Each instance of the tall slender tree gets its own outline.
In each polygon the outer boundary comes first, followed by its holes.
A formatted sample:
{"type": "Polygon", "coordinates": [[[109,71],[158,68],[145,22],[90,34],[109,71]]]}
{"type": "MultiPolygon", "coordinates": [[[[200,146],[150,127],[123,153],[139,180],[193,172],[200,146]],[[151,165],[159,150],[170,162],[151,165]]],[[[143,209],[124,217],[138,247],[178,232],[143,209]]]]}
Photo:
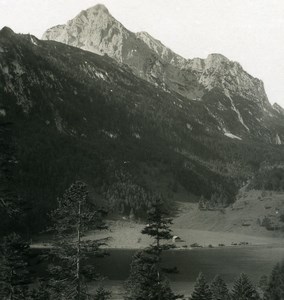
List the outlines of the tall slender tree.
{"type": "Polygon", "coordinates": [[[94,254],[100,250],[99,248],[106,243],[106,239],[100,240],[87,240],[83,238],[87,230],[94,229],[102,225],[102,221],[99,212],[92,207],[88,201],[88,193],[86,184],[78,180],[66,191],[62,199],[59,199],[57,208],[52,212],[51,217],[53,226],[49,229],[56,233],[56,239],[50,254],[53,259],[53,263],[49,267],[51,278],[48,285],[49,292],[53,299],[71,299],[82,300],[88,297],[85,281],[86,278],[96,275],[93,268],[82,264],[87,258],[88,253],[94,254]]]}
{"type": "Polygon", "coordinates": [[[173,247],[174,246],[166,241],[172,238],[170,226],[172,221],[163,207],[163,202],[160,197],[156,197],[153,201],[151,207],[148,212],[148,225],[142,230],[142,234],[145,234],[153,238],[153,243],[147,248],[135,254],[132,261],[130,275],[127,281],[127,294],[126,299],[131,300],[164,300],[183,299],[183,296],[174,294],[171,289],[168,280],[162,272],[161,261],[162,252],[173,247]]]}
{"type": "Polygon", "coordinates": [[[147,226],[140,232],[153,238],[154,242],[150,245],[150,249],[152,253],[156,254],[160,261],[161,255],[163,250],[168,250],[174,246],[170,243],[163,243],[163,241],[169,241],[173,236],[171,232],[170,225],[172,225],[172,219],[168,217],[168,212],[165,211],[162,199],[158,197],[154,199],[154,200],[147,214],[148,216],[147,218],[148,222],[147,226]]]}

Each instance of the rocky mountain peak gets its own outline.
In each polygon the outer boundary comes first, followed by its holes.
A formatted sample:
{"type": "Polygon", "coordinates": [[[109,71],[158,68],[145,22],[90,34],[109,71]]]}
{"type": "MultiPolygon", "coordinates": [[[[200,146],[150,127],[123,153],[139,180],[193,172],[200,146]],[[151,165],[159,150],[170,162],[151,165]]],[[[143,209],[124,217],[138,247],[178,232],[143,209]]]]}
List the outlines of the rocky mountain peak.
{"type": "Polygon", "coordinates": [[[94,6],[89,8],[88,11],[97,12],[106,13],[104,14],[109,14],[109,12],[105,5],[101,4],[98,4],[94,6]]]}
{"type": "Polygon", "coordinates": [[[210,54],[209,54],[205,60],[205,62],[209,64],[216,63],[227,63],[231,61],[228,58],[221,54],[217,53],[212,53],[210,54]]]}
{"type": "Polygon", "coordinates": [[[61,25],[51,28],[45,32],[42,38],[45,40],[54,40],[80,48],[101,55],[106,54],[120,61],[121,61],[121,54],[123,41],[128,34],[128,31],[115,19],[111,15],[106,7],[99,3],[98,5],[82,11],[74,18],[66,23],[65,25],[61,25]]]}
{"type": "Polygon", "coordinates": [[[101,21],[109,21],[113,23],[114,19],[110,14],[107,8],[103,5],[99,4],[82,11],[73,19],[71,20],[66,24],[72,24],[72,22],[77,22],[79,25],[81,20],[83,26],[85,26],[90,23],[101,21]]]}
{"type": "Polygon", "coordinates": [[[4,27],[0,30],[0,35],[5,36],[9,36],[15,34],[13,30],[10,28],[6,26],[4,27]]]}
{"type": "Polygon", "coordinates": [[[146,32],[133,33],[128,30],[114,18],[110,14],[106,7],[102,5],[97,5],[82,12],[65,25],[58,26],[50,29],[45,32],[43,39],[54,40],[87,50],[101,55],[106,54],[120,62],[129,66],[136,75],[166,90],[175,92],[189,99],[201,99],[205,92],[219,87],[229,97],[237,95],[259,105],[259,107],[269,107],[270,105],[266,95],[262,81],[252,76],[245,72],[240,64],[230,60],[222,54],[215,53],[209,54],[207,58],[203,59],[199,58],[187,59],[177,54],[146,32]]]}

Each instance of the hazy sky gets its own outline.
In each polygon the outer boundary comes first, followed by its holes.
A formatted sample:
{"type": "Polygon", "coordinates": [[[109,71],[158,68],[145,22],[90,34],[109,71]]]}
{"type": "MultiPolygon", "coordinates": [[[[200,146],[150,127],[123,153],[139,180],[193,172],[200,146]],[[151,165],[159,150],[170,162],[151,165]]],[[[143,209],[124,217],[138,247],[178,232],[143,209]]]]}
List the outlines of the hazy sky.
{"type": "Polygon", "coordinates": [[[246,71],[263,80],[270,102],[277,102],[284,107],[284,0],[103,0],[99,1],[95,0],[0,0],[0,27],[9,26],[16,32],[33,34],[40,38],[45,29],[58,24],[62,24],[76,15],[82,10],[99,3],[105,4],[112,15],[131,31],[146,31],[179,54],[187,58],[199,57],[204,58],[210,53],[221,53],[230,59],[240,62],[246,71]]]}

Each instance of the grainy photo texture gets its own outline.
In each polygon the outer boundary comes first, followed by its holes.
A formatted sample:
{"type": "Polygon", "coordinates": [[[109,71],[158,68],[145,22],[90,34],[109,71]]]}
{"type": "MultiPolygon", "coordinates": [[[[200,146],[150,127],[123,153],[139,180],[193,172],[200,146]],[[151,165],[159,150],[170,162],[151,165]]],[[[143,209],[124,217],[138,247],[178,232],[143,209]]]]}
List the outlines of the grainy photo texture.
{"type": "Polygon", "coordinates": [[[0,0],[0,300],[284,300],[284,38],[284,2],[279,0],[47,0],[0,0]]]}

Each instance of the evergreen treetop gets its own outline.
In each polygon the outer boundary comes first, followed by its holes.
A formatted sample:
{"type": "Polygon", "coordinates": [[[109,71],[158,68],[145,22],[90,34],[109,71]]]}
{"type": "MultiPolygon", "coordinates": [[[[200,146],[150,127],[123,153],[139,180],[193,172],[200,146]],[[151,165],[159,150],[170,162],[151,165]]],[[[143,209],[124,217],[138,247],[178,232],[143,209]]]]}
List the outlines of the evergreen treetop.
{"type": "Polygon", "coordinates": [[[212,293],[208,284],[203,274],[204,273],[199,273],[199,276],[198,276],[195,284],[193,293],[192,294],[190,299],[193,300],[212,300],[212,293]]]}
{"type": "Polygon", "coordinates": [[[255,288],[251,282],[246,274],[242,273],[239,277],[235,282],[232,290],[231,297],[232,300],[259,300],[260,298],[255,288]]]}
{"type": "Polygon", "coordinates": [[[212,293],[212,300],[229,300],[229,291],[226,284],[222,278],[218,275],[213,279],[213,280],[210,286],[210,289],[212,293]]]}

